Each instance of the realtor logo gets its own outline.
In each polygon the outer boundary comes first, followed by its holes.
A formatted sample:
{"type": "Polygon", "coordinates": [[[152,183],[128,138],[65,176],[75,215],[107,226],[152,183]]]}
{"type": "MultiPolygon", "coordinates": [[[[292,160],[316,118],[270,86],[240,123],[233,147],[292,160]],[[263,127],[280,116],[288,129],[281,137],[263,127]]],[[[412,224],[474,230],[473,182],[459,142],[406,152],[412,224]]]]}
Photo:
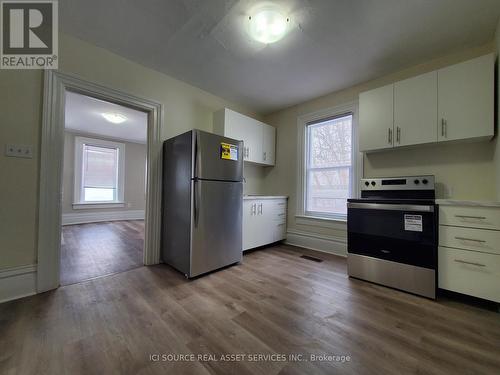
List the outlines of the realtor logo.
{"type": "Polygon", "coordinates": [[[0,68],[5,69],[57,69],[58,65],[58,1],[17,1],[1,1],[1,13],[0,17],[2,22],[0,44],[0,68]]]}

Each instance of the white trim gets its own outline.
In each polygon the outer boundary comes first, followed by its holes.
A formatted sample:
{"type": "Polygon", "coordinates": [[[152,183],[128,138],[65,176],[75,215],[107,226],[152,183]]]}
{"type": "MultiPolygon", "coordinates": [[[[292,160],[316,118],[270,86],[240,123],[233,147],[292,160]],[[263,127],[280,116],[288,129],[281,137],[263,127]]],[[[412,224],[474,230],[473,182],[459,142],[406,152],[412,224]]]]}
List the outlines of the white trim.
{"type": "Polygon", "coordinates": [[[118,150],[118,167],[116,179],[116,200],[108,202],[98,202],[101,203],[120,203],[124,201],[125,175],[125,144],[117,142],[95,138],[91,138],[79,136],[75,136],[74,139],[75,144],[74,149],[74,205],[83,204],[97,204],[97,202],[89,202],[83,201],[83,195],[84,195],[82,182],[83,166],[83,149],[84,145],[89,145],[99,147],[105,147],[118,150]]]}
{"type": "Polygon", "coordinates": [[[36,265],[24,265],[0,270],[0,303],[36,294],[36,265]]]}
{"type": "Polygon", "coordinates": [[[322,217],[315,217],[303,215],[295,215],[295,223],[298,225],[302,225],[318,227],[322,227],[330,229],[346,230],[347,220],[345,219],[338,219],[322,217]]]}
{"type": "Polygon", "coordinates": [[[39,213],[38,220],[38,241],[37,254],[38,258],[37,291],[42,292],[59,287],[60,267],[61,223],[62,167],[64,140],[64,124],[65,92],[68,90],[144,111],[148,113],[148,141],[147,160],[148,166],[147,185],[148,189],[146,198],[144,264],[148,265],[160,263],[161,169],[161,125],[163,121],[163,105],[156,102],[127,94],[120,91],[83,80],[76,76],[51,70],[46,70],[44,76],[43,116],[41,133],[39,213]]]}
{"type": "Polygon", "coordinates": [[[125,202],[114,202],[94,203],[90,203],[86,202],[88,203],[73,203],[71,207],[75,210],[96,209],[121,208],[125,207],[125,202]]]}
{"type": "Polygon", "coordinates": [[[347,242],[345,238],[312,233],[293,230],[287,230],[287,237],[285,241],[286,244],[297,246],[309,249],[345,257],[347,256],[347,242]]]}
{"type": "MultiPolygon", "coordinates": [[[[351,183],[353,187],[354,197],[359,197],[359,182],[363,175],[363,154],[359,152],[358,117],[358,101],[352,101],[352,102],[318,111],[302,115],[297,118],[297,148],[298,154],[297,164],[298,168],[297,175],[297,206],[296,211],[298,216],[305,216],[305,189],[306,177],[305,173],[306,159],[305,145],[306,137],[306,128],[307,124],[315,121],[348,113],[352,113],[353,117],[352,122],[352,142],[354,160],[353,167],[354,171],[351,183]]],[[[343,217],[332,217],[330,219],[343,221],[343,217]]]]}
{"type": "Polygon", "coordinates": [[[68,225],[88,223],[109,221],[132,220],[143,220],[145,217],[145,210],[123,210],[121,211],[91,212],[87,212],[69,213],[62,215],[62,225],[68,225]]]}
{"type": "Polygon", "coordinates": [[[80,136],[92,138],[103,139],[105,138],[106,140],[111,141],[136,144],[147,145],[147,141],[129,140],[129,139],[110,136],[104,136],[101,134],[90,132],[73,129],[69,128],[65,128],[65,132],[68,133],[73,134],[76,136],[80,136]]]}

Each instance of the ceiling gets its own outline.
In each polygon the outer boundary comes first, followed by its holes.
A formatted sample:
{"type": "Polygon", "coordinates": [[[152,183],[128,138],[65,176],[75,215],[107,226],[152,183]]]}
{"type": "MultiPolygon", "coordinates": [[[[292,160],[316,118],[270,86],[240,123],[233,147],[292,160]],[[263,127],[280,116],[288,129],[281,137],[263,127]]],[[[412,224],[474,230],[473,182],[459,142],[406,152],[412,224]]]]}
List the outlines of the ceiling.
{"type": "Polygon", "coordinates": [[[59,2],[60,24],[63,31],[224,98],[264,114],[305,101],[457,50],[482,44],[492,40],[500,11],[500,0],[277,0],[291,20],[291,30],[281,41],[270,45],[264,45],[252,40],[246,33],[245,23],[251,8],[262,2],[250,0],[152,0],[145,1],[126,0],[67,0],[59,2]]]}
{"type": "Polygon", "coordinates": [[[118,140],[140,143],[146,143],[147,137],[147,113],[91,97],[71,92],[66,92],[65,117],[65,128],[76,132],[106,137],[118,140]],[[118,124],[111,123],[104,119],[102,113],[118,113],[127,117],[125,122],[118,124]]]}

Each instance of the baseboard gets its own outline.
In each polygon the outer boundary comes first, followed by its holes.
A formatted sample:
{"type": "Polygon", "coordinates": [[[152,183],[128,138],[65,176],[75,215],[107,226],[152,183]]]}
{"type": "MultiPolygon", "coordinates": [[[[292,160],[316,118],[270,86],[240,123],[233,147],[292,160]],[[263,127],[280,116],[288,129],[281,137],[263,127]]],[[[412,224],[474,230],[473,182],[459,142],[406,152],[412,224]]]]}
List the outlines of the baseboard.
{"type": "Polygon", "coordinates": [[[145,216],[145,210],[120,210],[122,211],[88,212],[81,212],[65,214],[62,215],[62,225],[68,225],[88,223],[109,221],[130,220],[143,220],[145,216]]]}
{"type": "Polygon", "coordinates": [[[287,237],[285,241],[286,244],[297,246],[309,249],[341,256],[346,257],[347,253],[347,241],[343,238],[330,236],[321,234],[305,232],[293,230],[287,230],[287,237]]]}
{"type": "Polygon", "coordinates": [[[36,294],[36,265],[27,265],[0,270],[0,303],[24,297],[36,294]]]}

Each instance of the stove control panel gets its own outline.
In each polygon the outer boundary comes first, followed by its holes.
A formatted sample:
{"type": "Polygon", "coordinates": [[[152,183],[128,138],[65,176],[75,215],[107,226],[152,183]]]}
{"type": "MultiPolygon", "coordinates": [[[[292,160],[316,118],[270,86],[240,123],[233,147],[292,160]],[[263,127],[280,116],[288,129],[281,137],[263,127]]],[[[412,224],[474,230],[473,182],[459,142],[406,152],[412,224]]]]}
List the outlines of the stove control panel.
{"type": "Polygon", "coordinates": [[[435,190],[435,181],[434,176],[430,175],[425,176],[392,177],[388,178],[367,178],[361,180],[361,190],[435,190]]]}

